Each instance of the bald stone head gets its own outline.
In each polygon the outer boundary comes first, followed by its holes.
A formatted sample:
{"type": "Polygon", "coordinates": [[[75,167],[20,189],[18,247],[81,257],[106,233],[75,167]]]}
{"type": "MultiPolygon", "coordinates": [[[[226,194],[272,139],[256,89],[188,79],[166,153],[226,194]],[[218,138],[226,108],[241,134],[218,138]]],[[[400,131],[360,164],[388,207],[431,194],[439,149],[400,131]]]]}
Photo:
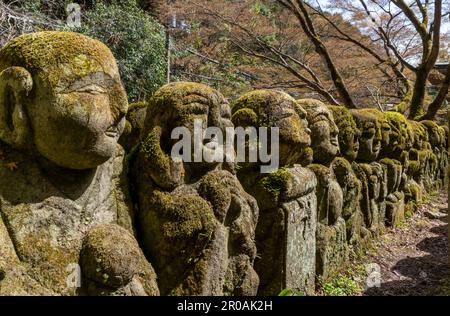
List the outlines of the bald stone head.
{"type": "Polygon", "coordinates": [[[339,131],[339,135],[338,137],[341,155],[351,162],[354,161],[357,157],[359,149],[359,139],[361,135],[360,131],[357,127],[350,110],[343,106],[327,106],[332,111],[334,119],[338,127],[339,131]]]}
{"type": "Polygon", "coordinates": [[[284,92],[272,90],[258,90],[247,93],[245,93],[232,104],[232,121],[236,127],[269,127],[279,127],[279,139],[280,161],[281,165],[291,165],[297,163],[303,163],[303,159],[306,153],[305,150],[309,147],[311,142],[310,135],[311,132],[308,127],[308,123],[306,119],[306,111],[291,96],[284,92]]]}
{"type": "Polygon", "coordinates": [[[33,149],[52,162],[62,167],[72,169],[90,169],[102,164],[114,154],[118,139],[123,130],[125,122],[124,118],[128,106],[126,94],[121,82],[116,62],[110,50],[101,42],[77,33],[67,32],[41,32],[26,34],[14,39],[0,50],[0,139],[18,149],[33,149]]]}
{"type": "Polygon", "coordinates": [[[374,113],[368,109],[359,109],[355,110],[351,110],[354,119],[356,123],[358,128],[361,132],[360,142],[360,146],[358,154],[358,160],[369,162],[376,160],[379,154],[381,149],[382,135],[382,126],[380,123],[380,121],[374,113]]]}
{"type": "Polygon", "coordinates": [[[315,162],[326,165],[330,163],[339,152],[339,148],[338,135],[339,131],[334,119],[333,114],[322,101],[312,99],[303,99],[296,101],[306,110],[308,123],[311,130],[311,139],[313,151],[314,161],[315,162]]]}

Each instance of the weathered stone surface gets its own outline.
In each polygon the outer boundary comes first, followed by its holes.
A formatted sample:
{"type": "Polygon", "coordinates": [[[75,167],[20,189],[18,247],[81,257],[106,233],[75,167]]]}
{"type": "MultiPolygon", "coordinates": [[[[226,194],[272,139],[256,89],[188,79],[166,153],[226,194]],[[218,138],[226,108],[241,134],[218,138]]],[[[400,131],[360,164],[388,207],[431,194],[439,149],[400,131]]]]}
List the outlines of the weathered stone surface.
{"type": "Polygon", "coordinates": [[[350,162],[353,162],[357,158],[359,150],[359,139],[361,135],[361,131],[358,129],[350,111],[346,108],[342,106],[327,106],[332,111],[334,120],[339,130],[338,137],[340,151],[340,155],[341,155],[350,162]]]}
{"type": "Polygon", "coordinates": [[[315,260],[315,242],[317,201],[315,193],[316,179],[314,174],[309,170],[298,165],[293,167],[281,169],[269,175],[260,175],[256,172],[252,174],[247,172],[243,174],[238,173],[240,179],[249,193],[256,198],[260,206],[260,215],[256,231],[256,239],[258,254],[255,264],[255,268],[260,278],[259,295],[275,295],[285,288],[295,289],[311,294],[314,290],[315,260]]]}
{"type": "MultiPolygon", "coordinates": [[[[122,131],[127,105],[126,95],[121,83],[116,63],[109,49],[101,43],[80,34],[61,32],[43,32],[24,35],[13,40],[0,51],[0,148],[3,158],[13,163],[0,168],[0,193],[2,228],[0,244],[6,258],[0,261],[6,277],[0,281],[1,292],[5,294],[19,293],[33,295],[49,293],[67,295],[76,294],[78,289],[76,269],[84,237],[95,225],[117,223],[133,234],[133,214],[128,192],[126,174],[123,170],[124,152],[116,143],[122,131]],[[11,278],[17,278],[14,284],[10,283],[11,278]]],[[[154,282],[155,275],[147,275],[136,281],[141,284],[154,282]]],[[[156,294],[156,289],[147,289],[138,294],[156,294]]],[[[121,261],[121,256],[117,253],[116,260],[121,261]]]]}
{"type": "Polygon", "coordinates": [[[357,159],[361,161],[367,162],[371,162],[376,160],[381,150],[382,132],[382,128],[381,123],[375,112],[371,109],[359,109],[357,110],[353,110],[351,111],[358,128],[361,132],[361,135],[359,141],[360,144],[357,159]]]}
{"type": "Polygon", "coordinates": [[[107,224],[97,226],[90,230],[84,238],[80,258],[80,263],[84,278],[82,292],[84,291],[90,295],[136,295],[143,296],[148,294],[155,295],[159,295],[159,291],[156,283],[156,276],[151,266],[146,260],[135,238],[125,229],[115,224],[107,224]],[[145,280],[150,280],[150,282],[145,282],[145,280]]]}
{"type": "MultiPolygon", "coordinates": [[[[350,250],[361,251],[388,226],[399,226],[427,195],[441,189],[448,181],[448,129],[430,121],[414,122],[395,112],[381,112],[375,109],[348,110],[340,106],[328,106],[315,99],[296,100],[282,91],[258,90],[244,94],[230,106],[220,92],[201,84],[182,82],[165,85],[147,102],[133,104],[129,109],[115,60],[106,46],[81,34],[66,32],[41,32],[17,37],[0,50],[0,188],[0,295],[190,295],[275,295],[287,288],[313,294],[316,278],[324,281],[346,266],[350,250]],[[278,127],[280,167],[270,174],[261,174],[262,161],[234,164],[231,146],[213,137],[200,143],[202,154],[210,158],[217,154],[229,160],[189,162],[171,158],[171,150],[176,141],[170,137],[175,127],[183,127],[193,135],[195,120],[201,120],[202,127],[217,127],[224,136],[226,127],[278,127]]],[[[191,150],[196,142],[190,138],[191,150]]]]}
{"type": "Polygon", "coordinates": [[[318,182],[316,189],[316,193],[318,204],[317,214],[316,263],[316,276],[324,280],[330,277],[346,264],[348,257],[348,250],[346,230],[346,221],[342,218],[343,202],[343,192],[336,179],[332,169],[319,164],[313,164],[308,167],[316,174],[318,182]]]}
{"type": "Polygon", "coordinates": [[[312,160],[310,148],[311,140],[310,136],[311,132],[308,127],[308,123],[306,119],[306,111],[298,102],[287,94],[283,92],[271,90],[257,90],[244,94],[232,103],[232,121],[236,127],[278,127],[280,134],[279,148],[280,166],[284,166],[296,164],[308,165],[312,160]]]}
{"type": "Polygon", "coordinates": [[[343,197],[342,216],[345,220],[347,229],[346,228],[347,241],[350,245],[359,246],[364,238],[365,234],[364,229],[364,220],[360,205],[362,185],[360,180],[359,180],[354,172],[350,163],[345,158],[339,157],[333,161],[331,167],[332,169],[337,181],[343,192],[343,197]]]}
{"type": "Polygon", "coordinates": [[[136,102],[129,105],[128,111],[126,117],[126,121],[124,131],[119,139],[119,144],[128,152],[132,150],[136,146],[139,144],[140,135],[144,126],[145,116],[146,116],[147,104],[146,102],[136,102]]]}
{"type": "MultiPolygon", "coordinates": [[[[233,170],[232,166],[216,162],[186,162],[173,160],[170,156],[170,134],[174,127],[184,126],[193,133],[194,119],[202,119],[203,127],[214,126],[224,130],[226,126],[231,126],[229,105],[221,94],[210,88],[200,84],[179,82],[167,85],[157,91],[149,103],[142,140],[134,165],[134,169],[139,200],[139,226],[142,233],[142,244],[147,255],[154,263],[159,279],[159,285],[162,295],[255,295],[260,281],[252,267],[256,255],[255,238],[255,229],[258,217],[258,208],[255,200],[245,192],[236,177],[227,168],[233,170]]],[[[211,152],[209,145],[204,144],[204,152],[211,152]]]]}
{"type": "Polygon", "coordinates": [[[339,151],[338,133],[339,131],[334,121],[333,114],[326,106],[326,105],[318,100],[310,99],[302,99],[297,102],[307,111],[307,118],[311,132],[311,146],[313,150],[313,161],[320,164],[329,165],[339,151]]]}
{"type": "Polygon", "coordinates": [[[235,126],[276,127],[280,129],[280,169],[270,174],[260,174],[259,167],[260,163],[240,165],[238,169],[238,177],[247,192],[257,199],[260,210],[260,215],[256,231],[256,240],[258,255],[255,261],[255,269],[260,278],[259,295],[276,295],[286,288],[297,290],[310,294],[314,293],[315,265],[315,248],[316,216],[317,203],[315,193],[316,180],[315,176],[311,171],[296,164],[309,164],[312,158],[310,154],[310,133],[306,119],[306,111],[292,98],[283,92],[266,90],[259,90],[243,95],[233,103],[232,119],[235,126]]]}
{"type": "MultiPolygon", "coordinates": [[[[12,146],[19,148],[36,149],[39,154],[60,166],[71,169],[84,169],[93,168],[108,160],[116,149],[116,144],[125,124],[125,116],[128,104],[125,92],[121,84],[118,70],[115,60],[110,51],[104,44],[80,34],[67,32],[43,32],[23,35],[10,41],[0,52],[0,74],[2,85],[1,90],[9,90],[17,96],[14,118],[8,117],[8,113],[3,106],[0,117],[1,139],[12,146]]],[[[8,93],[2,92],[0,103],[5,104],[8,93]]]]}

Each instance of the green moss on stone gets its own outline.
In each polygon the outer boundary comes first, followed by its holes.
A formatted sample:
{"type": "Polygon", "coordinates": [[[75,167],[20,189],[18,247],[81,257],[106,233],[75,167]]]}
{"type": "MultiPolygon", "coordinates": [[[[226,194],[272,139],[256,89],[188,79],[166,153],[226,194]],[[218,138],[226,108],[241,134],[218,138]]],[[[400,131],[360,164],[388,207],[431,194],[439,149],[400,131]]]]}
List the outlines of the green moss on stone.
{"type": "Polygon", "coordinates": [[[282,192],[286,189],[286,184],[291,176],[290,172],[285,168],[281,168],[265,177],[261,180],[261,184],[264,189],[270,194],[271,194],[274,199],[277,200],[282,192]]]}

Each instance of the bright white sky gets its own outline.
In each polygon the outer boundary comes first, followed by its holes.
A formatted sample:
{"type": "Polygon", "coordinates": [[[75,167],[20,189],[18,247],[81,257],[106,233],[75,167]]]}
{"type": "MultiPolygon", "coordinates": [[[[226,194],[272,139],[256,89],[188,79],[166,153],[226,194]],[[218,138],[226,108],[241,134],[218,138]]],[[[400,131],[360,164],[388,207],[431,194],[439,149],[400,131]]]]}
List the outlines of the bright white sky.
{"type": "MultiPolygon", "coordinates": [[[[450,22],[449,18],[447,18],[443,21],[442,26],[442,33],[449,32],[450,32],[450,22]]],[[[325,7],[329,2],[329,0],[312,0],[311,3],[317,2],[320,3],[321,6],[325,7]]]]}

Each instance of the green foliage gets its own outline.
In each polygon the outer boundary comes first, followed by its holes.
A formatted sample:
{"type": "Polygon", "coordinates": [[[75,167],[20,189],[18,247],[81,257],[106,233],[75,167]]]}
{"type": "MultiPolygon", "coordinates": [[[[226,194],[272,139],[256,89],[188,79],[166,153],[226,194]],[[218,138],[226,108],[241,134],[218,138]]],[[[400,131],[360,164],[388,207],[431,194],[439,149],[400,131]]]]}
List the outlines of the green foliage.
{"type": "Polygon", "coordinates": [[[285,185],[290,175],[288,170],[284,168],[281,168],[265,177],[261,181],[262,186],[276,199],[278,199],[279,194],[285,189],[285,185]]]}
{"type": "Polygon", "coordinates": [[[146,99],[165,83],[166,62],[165,57],[165,36],[163,28],[157,21],[139,8],[135,1],[131,0],[124,1],[112,1],[108,4],[97,1],[91,10],[86,11],[82,18],[82,27],[73,31],[80,32],[104,42],[111,50],[117,60],[121,75],[130,101],[142,100],[146,99]]]}
{"type": "Polygon", "coordinates": [[[333,281],[323,284],[323,291],[326,296],[350,296],[360,291],[360,287],[355,281],[350,278],[346,276],[338,276],[333,281]]]}
{"type": "Polygon", "coordinates": [[[429,294],[428,292],[428,295],[435,296],[450,296],[450,276],[448,273],[447,275],[439,281],[439,285],[431,290],[429,294]]]}
{"type": "Polygon", "coordinates": [[[280,296],[306,296],[304,292],[296,290],[290,289],[284,289],[277,295],[280,296]]]}
{"type": "Polygon", "coordinates": [[[261,15],[266,17],[270,19],[273,18],[273,14],[272,9],[267,3],[264,3],[260,1],[258,1],[253,5],[252,10],[255,15],[261,15]]]}

